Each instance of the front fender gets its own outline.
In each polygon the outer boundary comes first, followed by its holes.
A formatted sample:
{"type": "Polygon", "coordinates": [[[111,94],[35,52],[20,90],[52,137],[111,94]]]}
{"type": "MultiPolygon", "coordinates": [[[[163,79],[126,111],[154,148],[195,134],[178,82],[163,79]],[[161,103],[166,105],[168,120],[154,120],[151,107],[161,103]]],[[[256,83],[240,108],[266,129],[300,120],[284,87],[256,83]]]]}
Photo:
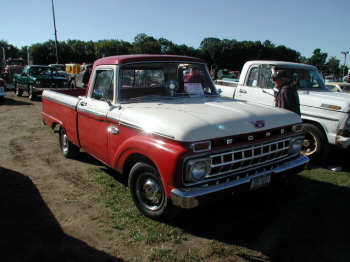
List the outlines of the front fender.
{"type": "Polygon", "coordinates": [[[165,139],[158,139],[154,137],[140,136],[133,136],[124,141],[117,149],[112,158],[113,168],[122,174],[124,166],[132,155],[137,154],[143,155],[152,161],[160,174],[162,180],[167,193],[173,189],[175,184],[178,184],[181,180],[182,159],[185,152],[187,151],[184,145],[176,141],[165,139]]]}

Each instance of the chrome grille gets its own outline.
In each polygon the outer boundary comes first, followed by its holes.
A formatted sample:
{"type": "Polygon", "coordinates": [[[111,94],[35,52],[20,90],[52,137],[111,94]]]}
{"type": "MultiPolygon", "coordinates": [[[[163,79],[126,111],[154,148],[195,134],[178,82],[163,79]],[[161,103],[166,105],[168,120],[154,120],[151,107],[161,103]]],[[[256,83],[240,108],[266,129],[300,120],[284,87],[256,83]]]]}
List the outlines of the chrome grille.
{"type": "Polygon", "coordinates": [[[14,74],[21,74],[23,69],[21,66],[21,68],[15,67],[12,67],[8,68],[9,77],[9,81],[13,81],[13,78],[14,74]]]}
{"type": "Polygon", "coordinates": [[[293,140],[302,137],[296,136],[279,139],[271,140],[239,147],[232,147],[230,151],[212,153],[211,155],[205,156],[201,155],[200,159],[206,159],[210,160],[211,170],[202,181],[186,183],[184,180],[186,186],[192,186],[200,184],[207,186],[225,183],[254,175],[259,173],[271,171],[271,172],[275,169],[284,165],[295,158],[300,154],[290,152],[290,146],[293,140]]]}
{"type": "Polygon", "coordinates": [[[210,156],[211,160],[211,172],[207,177],[219,176],[234,172],[239,172],[247,169],[251,169],[262,165],[270,163],[272,161],[278,161],[278,160],[288,156],[289,149],[290,145],[290,138],[286,139],[272,142],[265,143],[255,144],[249,147],[239,148],[233,150],[229,152],[222,153],[213,155],[210,156]]]}

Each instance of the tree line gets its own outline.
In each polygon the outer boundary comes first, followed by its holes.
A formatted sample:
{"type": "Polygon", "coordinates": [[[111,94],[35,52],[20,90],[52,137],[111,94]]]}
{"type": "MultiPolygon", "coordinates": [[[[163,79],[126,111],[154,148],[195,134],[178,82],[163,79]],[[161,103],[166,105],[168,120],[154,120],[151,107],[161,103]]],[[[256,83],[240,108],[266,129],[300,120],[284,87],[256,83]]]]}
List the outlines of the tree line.
{"type": "Polygon", "coordinates": [[[125,41],[116,39],[93,41],[69,40],[56,42],[52,40],[42,43],[37,43],[30,46],[26,46],[19,48],[7,43],[8,42],[0,39],[0,52],[2,55],[4,49],[7,58],[22,58],[35,64],[40,64],[44,65],[58,63],[62,64],[73,63],[91,63],[99,58],[113,55],[136,54],[170,54],[192,56],[201,58],[208,62],[210,68],[223,69],[229,69],[235,71],[240,71],[246,61],[253,60],[275,60],[304,63],[313,65],[327,74],[342,76],[344,70],[346,75],[349,69],[341,65],[339,60],[334,57],[330,57],[327,61],[328,54],[323,52],[318,48],[314,50],[313,55],[309,58],[305,58],[298,52],[283,45],[277,46],[268,40],[262,43],[261,41],[241,41],[225,39],[221,39],[212,37],[204,38],[201,42],[199,48],[194,48],[184,44],[180,45],[176,44],[171,41],[164,38],[157,39],[142,33],[135,36],[132,43],[125,41]]]}

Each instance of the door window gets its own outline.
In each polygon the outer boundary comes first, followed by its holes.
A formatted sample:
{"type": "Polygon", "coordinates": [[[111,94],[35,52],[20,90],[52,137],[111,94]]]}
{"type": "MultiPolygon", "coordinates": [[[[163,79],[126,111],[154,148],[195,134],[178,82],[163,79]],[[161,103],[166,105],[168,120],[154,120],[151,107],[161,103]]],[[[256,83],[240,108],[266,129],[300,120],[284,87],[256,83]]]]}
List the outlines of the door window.
{"type": "Polygon", "coordinates": [[[103,93],[104,98],[109,101],[113,100],[114,89],[113,82],[114,71],[111,69],[107,70],[96,70],[96,74],[95,79],[93,91],[98,90],[102,91],[103,93]]]}

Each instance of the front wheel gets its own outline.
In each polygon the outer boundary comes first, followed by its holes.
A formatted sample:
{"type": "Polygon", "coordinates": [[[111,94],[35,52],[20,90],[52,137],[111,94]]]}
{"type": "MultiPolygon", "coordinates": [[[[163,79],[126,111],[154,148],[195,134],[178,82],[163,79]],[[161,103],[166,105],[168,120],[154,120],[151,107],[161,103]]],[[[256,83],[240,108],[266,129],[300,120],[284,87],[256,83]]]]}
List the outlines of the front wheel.
{"type": "Polygon", "coordinates": [[[36,94],[34,90],[33,91],[33,86],[31,85],[30,84],[28,92],[29,94],[29,99],[33,101],[36,100],[37,95],[36,94]]]}
{"type": "Polygon", "coordinates": [[[59,140],[62,153],[63,154],[65,158],[69,158],[70,159],[74,158],[79,154],[80,150],[80,148],[68,140],[68,137],[64,129],[64,128],[61,127],[59,133],[59,140]]]}
{"type": "Polygon", "coordinates": [[[160,220],[169,220],[173,218],[180,213],[181,209],[173,205],[172,201],[167,198],[158,172],[156,168],[147,164],[143,163],[136,163],[131,170],[128,183],[130,192],[134,203],[141,213],[143,213],[147,217],[160,220]]]}
{"type": "Polygon", "coordinates": [[[18,87],[18,83],[15,83],[15,92],[16,96],[21,97],[23,93],[23,90],[18,87]]]}
{"type": "Polygon", "coordinates": [[[75,80],[72,80],[70,83],[70,89],[75,89],[76,88],[76,84],[75,80]]]}
{"type": "Polygon", "coordinates": [[[311,161],[315,162],[319,162],[325,159],[327,156],[329,152],[329,143],[320,129],[314,125],[306,123],[303,126],[306,132],[306,133],[302,148],[301,153],[309,157],[311,161]]]}

